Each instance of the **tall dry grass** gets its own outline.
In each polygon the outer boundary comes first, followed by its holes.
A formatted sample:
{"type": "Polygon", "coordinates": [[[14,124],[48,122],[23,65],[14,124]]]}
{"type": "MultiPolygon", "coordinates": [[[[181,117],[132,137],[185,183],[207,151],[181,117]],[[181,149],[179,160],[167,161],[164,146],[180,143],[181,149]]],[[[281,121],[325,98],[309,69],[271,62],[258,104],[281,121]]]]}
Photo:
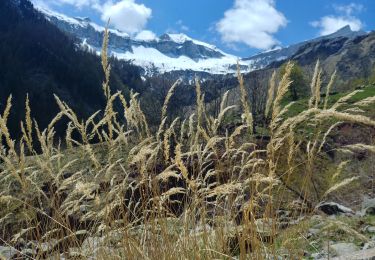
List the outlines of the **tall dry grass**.
{"type": "MultiPolygon", "coordinates": [[[[33,119],[28,97],[25,104],[25,122],[21,122],[22,139],[15,141],[7,129],[7,122],[11,109],[11,97],[0,117],[1,158],[0,173],[0,244],[9,245],[18,250],[19,256],[37,259],[63,256],[68,257],[110,259],[227,259],[235,258],[264,259],[283,255],[292,258],[302,257],[303,248],[286,249],[274,242],[285,225],[281,220],[280,211],[285,210],[292,212],[288,219],[295,219],[314,210],[315,205],[321,198],[318,194],[327,196],[355,179],[340,179],[339,172],[332,176],[332,185],[320,193],[314,182],[315,162],[329,133],[336,125],[325,129],[322,123],[325,119],[335,117],[339,120],[375,126],[374,121],[369,118],[339,111],[340,106],[347,101],[347,96],[328,109],[328,93],[323,103],[320,99],[321,70],[318,62],[311,86],[310,108],[293,117],[284,118],[290,106],[282,107],[281,103],[289,88],[292,63],[288,63],[285,74],[277,85],[275,75],[271,81],[266,114],[271,114],[270,139],[267,146],[261,144],[251,135],[253,120],[242,75],[238,72],[241,106],[246,121],[231,131],[223,123],[227,113],[235,106],[225,107],[226,92],[217,118],[207,115],[200,80],[196,80],[197,103],[195,113],[187,119],[178,118],[167,120],[167,108],[178,82],[168,92],[162,110],[162,122],[155,133],[150,129],[135,92],[127,99],[120,92],[112,93],[109,86],[110,68],[107,57],[108,33],[105,32],[102,56],[104,75],[103,90],[107,103],[103,113],[97,112],[86,120],[80,119],[65,102],[56,97],[60,111],[46,129],[41,130],[33,119]],[[56,139],[54,126],[62,118],[68,118],[64,149],[56,139]],[[312,135],[302,141],[298,131],[307,121],[314,125],[312,135]],[[305,172],[296,186],[291,180],[299,173],[295,170],[302,165],[305,172]],[[120,118],[113,105],[117,99],[122,103],[124,118],[120,118]],[[302,162],[296,159],[301,152],[306,155],[302,162]],[[41,154],[34,148],[40,146],[41,154]]],[[[373,104],[371,100],[359,105],[373,104]]],[[[327,91],[332,87],[334,75],[327,91]]]]}

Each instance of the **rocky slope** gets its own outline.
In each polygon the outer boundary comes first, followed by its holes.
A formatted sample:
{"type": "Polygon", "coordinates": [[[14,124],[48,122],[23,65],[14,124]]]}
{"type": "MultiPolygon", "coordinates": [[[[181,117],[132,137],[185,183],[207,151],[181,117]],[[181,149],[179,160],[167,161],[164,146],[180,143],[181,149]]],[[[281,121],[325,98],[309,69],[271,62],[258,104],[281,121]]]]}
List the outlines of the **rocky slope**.
{"type": "Polygon", "coordinates": [[[274,62],[285,60],[291,57],[297,53],[299,49],[312,44],[332,39],[339,38],[343,37],[349,39],[353,39],[359,36],[362,36],[366,34],[365,32],[361,31],[356,32],[351,30],[350,26],[347,25],[336,32],[332,34],[305,41],[295,44],[283,48],[279,48],[269,51],[260,53],[256,55],[247,58],[241,59],[245,61],[250,61],[253,65],[254,68],[259,69],[263,68],[274,62]]]}
{"type": "MultiPolygon", "coordinates": [[[[367,78],[374,72],[375,62],[375,31],[369,33],[357,36],[353,38],[344,36],[325,39],[318,41],[309,42],[300,47],[297,52],[289,57],[289,59],[297,62],[302,68],[304,72],[306,80],[311,79],[315,64],[319,59],[322,66],[323,72],[323,79],[324,83],[328,83],[330,75],[336,70],[337,72],[337,80],[333,87],[334,92],[349,91],[358,86],[353,86],[353,80],[360,78],[367,78]]],[[[266,80],[273,70],[279,69],[284,61],[272,62],[267,68],[252,72],[247,77],[255,77],[264,78],[261,84],[266,85],[266,80]]]]}

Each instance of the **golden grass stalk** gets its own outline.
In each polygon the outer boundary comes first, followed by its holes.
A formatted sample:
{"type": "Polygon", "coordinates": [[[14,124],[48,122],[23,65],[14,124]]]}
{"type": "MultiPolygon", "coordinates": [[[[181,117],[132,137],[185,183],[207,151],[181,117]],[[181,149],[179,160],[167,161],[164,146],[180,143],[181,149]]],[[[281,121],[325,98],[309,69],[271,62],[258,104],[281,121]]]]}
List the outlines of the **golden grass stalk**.
{"type": "Polygon", "coordinates": [[[243,75],[241,74],[239,62],[237,60],[237,79],[238,79],[241,96],[241,102],[244,115],[245,119],[246,122],[249,127],[249,132],[252,133],[253,131],[253,118],[248,101],[248,96],[246,88],[244,84],[243,75]]]}
{"type": "Polygon", "coordinates": [[[322,139],[321,145],[320,146],[318,150],[319,153],[321,151],[323,147],[326,142],[327,138],[332,131],[338,126],[344,122],[338,121],[340,122],[337,122],[329,127],[329,128],[325,133],[322,139]]]}
{"type": "Polygon", "coordinates": [[[332,178],[332,182],[335,182],[336,180],[342,172],[344,168],[350,161],[345,161],[341,162],[337,168],[335,173],[333,174],[332,178]]]}
{"type": "Polygon", "coordinates": [[[163,121],[167,114],[167,110],[169,102],[177,86],[181,83],[181,79],[178,79],[172,86],[169,90],[165,98],[164,103],[162,108],[161,119],[163,121]]]}
{"type": "Polygon", "coordinates": [[[374,153],[375,153],[375,145],[370,145],[359,143],[358,144],[348,145],[345,146],[345,148],[352,150],[362,151],[366,150],[371,152],[374,153]]]}
{"type": "Polygon", "coordinates": [[[345,179],[344,180],[340,182],[335,184],[335,185],[331,187],[324,193],[323,197],[325,197],[333,192],[334,192],[346,186],[354,181],[359,179],[359,177],[353,177],[345,179]]]}
{"type": "Polygon", "coordinates": [[[336,110],[344,104],[346,104],[352,97],[358,93],[362,92],[364,90],[356,90],[340,98],[331,108],[332,110],[336,110]]]}
{"type": "Polygon", "coordinates": [[[182,159],[181,146],[181,144],[177,144],[175,150],[176,157],[175,158],[175,163],[178,168],[180,171],[181,175],[188,185],[191,190],[194,191],[196,190],[196,185],[194,181],[190,179],[188,170],[185,165],[182,159]]]}
{"type": "Polygon", "coordinates": [[[110,73],[111,67],[108,61],[108,49],[109,35],[108,26],[110,21],[109,19],[106,27],[104,31],[103,43],[102,46],[101,57],[102,67],[105,75],[105,79],[102,85],[103,90],[105,97],[109,98],[111,94],[110,91],[109,83],[110,73]]]}
{"type": "Polygon", "coordinates": [[[15,144],[14,140],[11,139],[11,134],[10,136],[9,130],[6,124],[6,121],[0,115],[0,131],[5,138],[6,144],[7,144],[9,148],[9,152],[14,156],[17,157],[17,154],[15,148],[15,144]]]}
{"type": "MultiPolygon", "coordinates": [[[[317,91],[316,89],[320,80],[321,73],[320,66],[320,62],[318,59],[315,66],[313,77],[310,86],[311,96],[309,102],[309,108],[312,108],[314,104],[315,98],[316,100],[316,95],[317,91]]],[[[320,88],[320,85],[319,86],[320,88]]]]}
{"type": "Polygon", "coordinates": [[[354,102],[354,106],[368,106],[373,104],[374,102],[375,104],[375,96],[371,97],[368,97],[362,100],[355,103],[354,102]]]}
{"type": "Polygon", "coordinates": [[[26,107],[26,126],[25,128],[24,123],[25,122],[21,121],[21,127],[22,137],[26,142],[26,144],[30,152],[33,152],[32,127],[32,122],[30,114],[30,108],[28,102],[28,98],[27,96],[26,107]]]}
{"type": "Polygon", "coordinates": [[[281,102],[284,97],[288,91],[289,87],[292,82],[290,79],[290,76],[294,65],[293,63],[289,61],[286,66],[285,68],[285,72],[278,86],[277,94],[276,95],[273,106],[272,117],[272,121],[275,121],[277,117],[278,117],[281,110],[281,102]]]}
{"type": "Polygon", "coordinates": [[[178,116],[172,123],[170,127],[165,132],[163,141],[164,153],[164,160],[167,161],[170,159],[170,139],[172,135],[174,132],[174,128],[177,123],[179,119],[178,116]]]}
{"type": "Polygon", "coordinates": [[[329,82],[327,86],[326,91],[324,103],[324,105],[323,109],[327,109],[327,106],[328,104],[330,91],[333,85],[336,78],[336,72],[337,74],[336,69],[333,74],[332,74],[329,82]]]}
{"type": "Polygon", "coordinates": [[[266,118],[267,118],[269,114],[272,107],[273,102],[274,100],[276,85],[276,72],[275,70],[272,74],[271,78],[269,82],[269,85],[267,99],[265,113],[266,118]]]}
{"type": "Polygon", "coordinates": [[[362,124],[370,126],[375,127],[375,121],[368,117],[360,115],[355,115],[347,113],[340,112],[330,109],[329,110],[325,110],[318,114],[316,117],[321,119],[326,118],[335,118],[339,120],[349,122],[362,124]]]}
{"type": "Polygon", "coordinates": [[[10,95],[7,100],[5,109],[4,110],[3,115],[2,117],[5,124],[7,124],[8,117],[9,117],[12,105],[12,95],[10,95]]]}
{"type": "Polygon", "coordinates": [[[204,104],[204,97],[202,94],[201,90],[201,86],[198,78],[195,79],[196,87],[196,98],[197,116],[197,122],[198,126],[202,126],[203,122],[204,104]]]}

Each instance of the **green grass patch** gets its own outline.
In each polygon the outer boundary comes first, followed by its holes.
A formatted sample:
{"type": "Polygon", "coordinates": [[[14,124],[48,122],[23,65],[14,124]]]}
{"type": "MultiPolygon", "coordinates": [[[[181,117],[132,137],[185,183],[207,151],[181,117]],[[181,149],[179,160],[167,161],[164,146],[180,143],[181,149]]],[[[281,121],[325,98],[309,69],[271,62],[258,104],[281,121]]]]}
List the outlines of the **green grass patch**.
{"type": "MultiPolygon", "coordinates": [[[[375,96],[375,85],[368,85],[348,100],[346,105],[341,108],[346,109],[356,102],[366,99],[366,98],[375,96]]],[[[309,98],[304,98],[297,101],[292,105],[290,107],[285,117],[287,118],[295,116],[304,111],[308,109],[309,98]]],[[[350,94],[352,92],[348,92],[344,93],[340,93],[329,96],[328,101],[328,108],[333,106],[338,100],[346,95],[350,94]]],[[[375,111],[375,107],[370,106],[364,109],[364,111],[369,112],[375,111]]],[[[285,99],[282,103],[283,106],[285,106],[291,102],[289,99],[285,99]]],[[[322,97],[321,107],[322,108],[325,97],[322,97]]],[[[365,113],[370,116],[370,113],[365,113]]]]}

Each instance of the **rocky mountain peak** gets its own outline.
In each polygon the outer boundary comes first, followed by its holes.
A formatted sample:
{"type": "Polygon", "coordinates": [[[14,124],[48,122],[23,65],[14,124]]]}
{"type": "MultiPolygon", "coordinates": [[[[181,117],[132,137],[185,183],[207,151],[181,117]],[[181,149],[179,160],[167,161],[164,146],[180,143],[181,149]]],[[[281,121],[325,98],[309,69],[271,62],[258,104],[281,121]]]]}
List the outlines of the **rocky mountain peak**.
{"type": "Polygon", "coordinates": [[[331,38],[342,37],[353,38],[357,36],[359,36],[365,34],[365,32],[363,31],[353,31],[350,26],[351,25],[347,25],[345,26],[333,33],[329,35],[325,36],[322,37],[327,38],[331,38]]]}
{"type": "MultiPolygon", "coordinates": [[[[235,69],[238,57],[224,53],[215,46],[192,38],[182,33],[166,33],[155,39],[149,40],[144,40],[132,37],[117,30],[110,29],[110,35],[109,50],[111,54],[115,56],[119,59],[128,60],[134,64],[142,67],[147,75],[172,71],[185,71],[189,70],[197,72],[202,72],[216,74],[220,74],[235,73],[235,69]]],[[[102,46],[103,32],[104,28],[96,24],[89,19],[80,17],[74,18],[45,9],[39,8],[40,11],[45,15],[47,19],[61,30],[77,38],[80,44],[91,50],[99,52],[102,46]]],[[[246,71],[252,70],[247,62],[241,62],[241,67],[246,71]]]]}
{"type": "Polygon", "coordinates": [[[91,23],[92,22],[90,18],[88,17],[75,17],[76,20],[87,23],[91,23]]]}

